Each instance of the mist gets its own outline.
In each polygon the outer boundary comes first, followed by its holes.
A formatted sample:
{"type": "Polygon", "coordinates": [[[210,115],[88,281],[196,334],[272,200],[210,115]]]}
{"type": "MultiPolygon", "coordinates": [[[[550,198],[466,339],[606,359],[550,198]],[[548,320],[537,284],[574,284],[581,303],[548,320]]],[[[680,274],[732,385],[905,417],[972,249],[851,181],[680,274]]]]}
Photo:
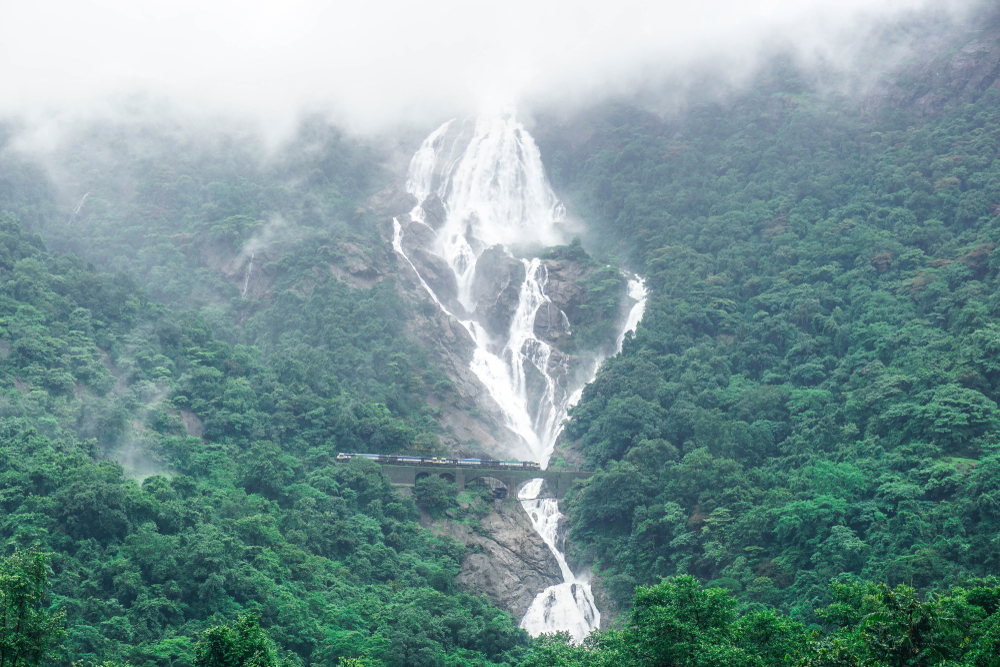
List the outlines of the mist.
{"type": "Polygon", "coordinates": [[[575,105],[647,88],[666,77],[687,76],[687,86],[695,86],[706,66],[736,85],[748,76],[763,55],[779,47],[794,53],[803,61],[849,68],[878,26],[931,10],[960,21],[972,1],[892,0],[715,0],[703,3],[622,1],[472,3],[448,0],[425,3],[383,0],[332,5],[311,0],[230,2],[91,0],[44,0],[33,3],[8,3],[0,30],[0,77],[6,83],[0,114],[30,119],[35,125],[44,119],[111,111],[137,96],[190,113],[238,119],[260,128],[270,137],[286,135],[304,113],[325,113],[353,131],[379,131],[401,123],[427,125],[457,114],[493,109],[514,100],[545,106],[575,105]]]}

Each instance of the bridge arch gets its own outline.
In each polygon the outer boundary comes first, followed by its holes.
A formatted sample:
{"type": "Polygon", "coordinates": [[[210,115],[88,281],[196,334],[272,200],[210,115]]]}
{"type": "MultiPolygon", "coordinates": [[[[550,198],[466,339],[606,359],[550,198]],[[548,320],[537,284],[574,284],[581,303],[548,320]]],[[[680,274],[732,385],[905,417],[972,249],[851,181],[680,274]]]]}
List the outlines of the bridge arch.
{"type": "Polygon", "coordinates": [[[453,472],[445,471],[440,472],[436,471],[431,472],[429,471],[421,471],[416,473],[414,479],[414,483],[433,475],[441,478],[451,483],[456,483],[456,477],[453,472]]]}
{"type": "Polygon", "coordinates": [[[484,470],[481,474],[474,474],[466,473],[465,485],[466,489],[477,486],[484,486],[492,492],[494,497],[502,499],[507,497],[512,491],[509,487],[509,480],[507,481],[489,473],[497,471],[484,470]]]}

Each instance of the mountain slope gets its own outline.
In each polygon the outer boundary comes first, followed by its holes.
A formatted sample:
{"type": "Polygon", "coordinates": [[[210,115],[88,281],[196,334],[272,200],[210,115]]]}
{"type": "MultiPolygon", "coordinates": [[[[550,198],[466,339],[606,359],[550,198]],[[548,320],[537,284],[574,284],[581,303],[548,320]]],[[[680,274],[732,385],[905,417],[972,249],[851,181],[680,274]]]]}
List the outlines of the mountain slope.
{"type": "Polygon", "coordinates": [[[774,605],[810,622],[833,577],[854,576],[933,588],[998,571],[993,545],[1000,527],[994,507],[1000,389],[994,364],[1000,305],[996,297],[1000,227],[1000,94],[990,88],[971,102],[940,88],[950,102],[928,117],[924,105],[886,107],[874,116],[845,100],[818,95],[796,70],[771,71],[755,87],[727,104],[702,104],[666,120],[625,105],[606,107],[538,132],[557,185],[592,222],[595,241],[627,257],[651,288],[645,319],[620,356],[608,361],[575,410],[565,436],[603,469],[571,502],[572,539],[595,564],[614,599],[626,604],[635,585],[686,572],[734,591],[745,605],[774,605]]]}

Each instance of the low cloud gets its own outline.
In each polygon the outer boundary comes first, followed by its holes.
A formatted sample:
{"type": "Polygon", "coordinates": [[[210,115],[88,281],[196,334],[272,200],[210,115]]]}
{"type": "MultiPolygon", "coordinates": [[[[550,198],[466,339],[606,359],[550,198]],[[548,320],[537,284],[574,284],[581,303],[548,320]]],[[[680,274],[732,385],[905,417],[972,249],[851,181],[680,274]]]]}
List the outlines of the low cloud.
{"type": "Polygon", "coordinates": [[[595,1],[510,0],[502,3],[473,3],[466,0],[381,0],[331,4],[316,0],[262,1],[151,0],[41,0],[29,3],[8,3],[0,29],[0,77],[5,83],[0,112],[38,118],[83,112],[141,91],[155,99],[167,99],[183,111],[243,117],[263,126],[270,134],[286,132],[305,111],[329,112],[353,129],[378,130],[397,123],[430,124],[449,114],[473,111],[521,97],[545,104],[573,104],[602,95],[628,92],[663,77],[696,72],[707,63],[737,82],[769,47],[791,48],[804,59],[834,63],[875,25],[933,9],[959,19],[972,0],[945,3],[927,0],[708,0],[704,2],[631,0],[595,1]]]}

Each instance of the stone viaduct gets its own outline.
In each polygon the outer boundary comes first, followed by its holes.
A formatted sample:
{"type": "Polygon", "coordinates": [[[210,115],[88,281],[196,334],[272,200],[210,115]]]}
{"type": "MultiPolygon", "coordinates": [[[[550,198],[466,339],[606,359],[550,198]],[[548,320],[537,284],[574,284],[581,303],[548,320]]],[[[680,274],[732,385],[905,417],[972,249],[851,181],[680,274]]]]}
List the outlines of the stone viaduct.
{"type": "Polygon", "coordinates": [[[478,479],[490,478],[500,481],[508,490],[508,497],[514,497],[520,485],[533,479],[546,479],[549,483],[544,486],[545,492],[538,497],[548,497],[563,498],[575,480],[590,478],[593,472],[567,472],[543,470],[505,470],[436,466],[409,466],[381,464],[384,472],[393,485],[410,487],[414,486],[417,480],[428,475],[438,475],[456,483],[460,492],[465,490],[466,485],[478,479]]]}

